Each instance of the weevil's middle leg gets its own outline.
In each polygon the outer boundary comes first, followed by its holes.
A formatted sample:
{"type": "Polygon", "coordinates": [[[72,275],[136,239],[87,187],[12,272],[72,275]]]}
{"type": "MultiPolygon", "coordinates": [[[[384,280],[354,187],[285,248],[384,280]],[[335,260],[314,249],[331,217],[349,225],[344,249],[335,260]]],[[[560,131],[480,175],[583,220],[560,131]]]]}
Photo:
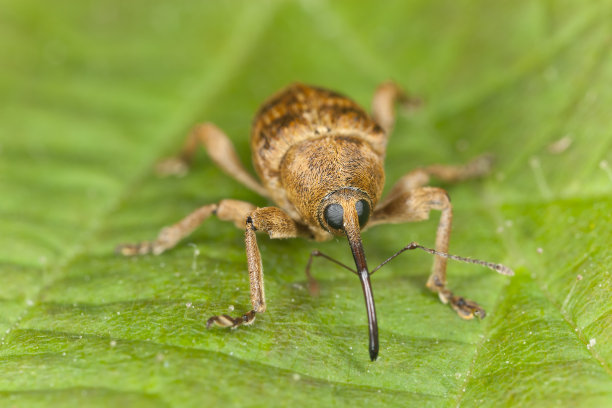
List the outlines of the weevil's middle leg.
{"type": "MultiPolygon", "coordinates": [[[[448,251],[452,220],[452,207],[447,194],[443,189],[432,187],[421,187],[397,195],[383,205],[376,208],[370,222],[371,225],[420,221],[428,219],[431,210],[441,210],[441,215],[437,230],[435,247],[437,251],[447,253],[448,251]]],[[[486,313],[477,303],[454,294],[447,288],[446,275],[447,259],[441,256],[435,255],[433,270],[426,285],[429,289],[437,293],[441,301],[445,304],[449,303],[459,316],[465,319],[470,319],[476,316],[483,318],[486,313]]]]}
{"type": "Polygon", "coordinates": [[[321,257],[338,265],[356,274],[358,273],[352,268],[342,263],[323,253],[318,250],[313,250],[310,255],[305,269],[305,273],[308,281],[310,294],[313,296],[319,296],[319,286],[317,280],[312,276],[311,272],[311,268],[312,262],[314,257],[321,257]]]}
{"type": "Polygon", "coordinates": [[[250,287],[250,297],[252,306],[252,310],[236,318],[226,315],[219,315],[210,317],[207,321],[206,325],[208,329],[213,325],[217,325],[223,327],[229,327],[234,328],[244,324],[248,325],[253,323],[256,317],[256,314],[265,312],[266,308],[262,262],[255,235],[256,229],[253,224],[252,218],[248,217],[246,222],[245,237],[245,241],[250,287]]]}
{"type": "Polygon", "coordinates": [[[172,248],[182,239],[190,234],[212,214],[216,214],[219,219],[229,221],[233,221],[236,226],[242,229],[245,217],[257,207],[247,202],[227,199],[221,201],[217,204],[211,204],[201,207],[194,211],[178,222],[170,226],[164,227],[159,233],[156,239],[152,241],[144,241],[132,244],[122,244],[117,247],[116,252],[126,256],[139,255],[151,253],[157,255],[167,250],[172,248]]]}
{"type": "Polygon", "coordinates": [[[279,208],[273,207],[257,208],[246,217],[245,241],[250,287],[250,294],[252,310],[236,318],[226,315],[213,316],[207,320],[207,327],[214,325],[233,328],[245,324],[251,324],[255,320],[256,314],[265,312],[266,308],[262,262],[256,239],[256,231],[266,232],[273,239],[293,238],[299,236],[308,236],[309,232],[306,227],[297,223],[279,208]]]}
{"type": "Polygon", "coordinates": [[[250,189],[265,197],[268,197],[268,193],[264,187],[252,176],[248,173],[240,161],[230,140],[224,132],[212,123],[205,123],[198,125],[191,131],[178,155],[164,160],[157,165],[157,172],[163,175],[180,175],[186,173],[199,145],[203,145],[211,158],[224,172],[237,180],[250,189]]]}
{"type": "Polygon", "coordinates": [[[490,172],[493,161],[492,155],[484,154],[463,165],[432,165],[416,169],[401,177],[393,186],[387,195],[383,199],[378,206],[382,207],[402,194],[427,185],[432,177],[444,182],[454,183],[484,176],[490,172]]]}

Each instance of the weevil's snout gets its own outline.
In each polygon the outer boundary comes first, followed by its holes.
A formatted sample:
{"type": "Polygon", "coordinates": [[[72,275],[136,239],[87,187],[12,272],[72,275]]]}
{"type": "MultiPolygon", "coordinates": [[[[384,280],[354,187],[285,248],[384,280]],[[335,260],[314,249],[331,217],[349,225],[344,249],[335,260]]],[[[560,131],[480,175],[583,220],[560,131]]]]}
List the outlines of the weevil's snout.
{"type": "Polygon", "coordinates": [[[358,276],[359,276],[363,291],[368,319],[369,337],[369,353],[372,361],[376,360],[379,350],[378,330],[375,306],[368,268],[360,235],[361,228],[365,226],[371,214],[371,202],[367,196],[359,190],[349,189],[344,189],[329,196],[322,204],[322,224],[327,230],[336,234],[346,234],[354,259],[358,276]]]}
{"type": "Polygon", "coordinates": [[[369,353],[372,361],[376,360],[379,350],[378,327],[372,288],[370,280],[370,276],[360,235],[360,225],[358,220],[357,209],[351,208],[345,217],[344,224],[344,230],[350,245],[356,267],[357,273],[361,283],[364,296],[368,319],[369,337],[369,353]]]}

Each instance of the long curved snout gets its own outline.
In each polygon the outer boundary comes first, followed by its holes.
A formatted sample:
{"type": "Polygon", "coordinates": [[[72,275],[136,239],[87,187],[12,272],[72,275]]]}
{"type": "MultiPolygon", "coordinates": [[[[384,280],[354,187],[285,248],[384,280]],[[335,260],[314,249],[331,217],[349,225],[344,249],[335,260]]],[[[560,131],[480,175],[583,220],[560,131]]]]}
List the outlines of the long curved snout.
{"type": "Polygon", "coordinates": [[[345,211],[344,224],[344,230],[348,239],[356,266],[357,274],[361,282],[367,311],[369,332],[369,353],[372,361],[376,360],[378,355],[379,349],[378,328],[375,305],[369,273],[361,239],[357,213],[352,207],[352,210],[345,211]]]}

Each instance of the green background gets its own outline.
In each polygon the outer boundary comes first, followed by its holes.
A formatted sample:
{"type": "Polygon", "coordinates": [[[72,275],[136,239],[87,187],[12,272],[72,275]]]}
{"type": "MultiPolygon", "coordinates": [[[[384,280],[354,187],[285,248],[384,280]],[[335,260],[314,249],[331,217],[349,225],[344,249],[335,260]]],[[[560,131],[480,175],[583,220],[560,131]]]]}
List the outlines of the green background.
{"type": "MultiPolygon", "coordinates": [[[[608,1],[337,1],[36,1],[4,0],[0,1],[0,406],[303,406],[612,406],[612,298],[611,294],[612,146],[612,3],[608,1]],[[486,320],[463,321],[424,287],[433,258],[423,252],[408,252],[372,276],[380,323],[380,360],[369,362],[364,308],[360,285],[353,275],[321,260],[314,263],[322,294],[314,299],[307,292],[302,268],[314,247],[349,263],[352,257],[344,240],[317,245],[303,240],[273,241],[262,235],[259,241],[266,275],[268,310],[253,326],[234,330],[206,330],[205,321],[211,314],[248,311],[249,300],[242,231],[213,218],[175,249],[162,255],[128,259],[113,255],[115,244],[153,238],[159,229],[204,204],[231,197],[267,206],[264,200],[221,173],[201,151],[193,172],[181,179],[158,179],[152,170],[156,161],[176,151],[192,124],[212,120],[228,133],[244,162],[249,162],[248,135],[253,112],[266,97],[295,79],[342,91],[367,107],[376,84],[391,78],[426,102],[416,113],[401,112],[390,142],[386,166],[388,185],[415,167],[436,163],[460,164],[486,151],[498,157],[491,177],[448,187],[456,210],[451,252],[508,264],[518,272],[512,279],[475,266],[449,263],[449,283],[456,292],[478,301],[489,312],[486,320]],[[550,149],[558,140],[572,143],[565,149],[550,149]]],[[[420,224],[381,226],[364,233],[364,244],[372,266],[412,240],[433,246],[436,215],[420,224]]]]}

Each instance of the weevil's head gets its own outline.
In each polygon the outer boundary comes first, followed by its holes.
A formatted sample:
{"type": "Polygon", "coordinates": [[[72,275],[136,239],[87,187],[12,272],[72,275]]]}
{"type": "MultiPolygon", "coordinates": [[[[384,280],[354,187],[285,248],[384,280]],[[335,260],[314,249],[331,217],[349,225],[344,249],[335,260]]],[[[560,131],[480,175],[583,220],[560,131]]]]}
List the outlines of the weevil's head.
{"type": "Polygon", "coordinates": [[[357,225],[364,227],[381,194],[384,184],[383,160],[367,142],[357,137],[345,136],[333,136],[307,140],[293,146],[287,151],[281,163],[280,176],[287,199],[292,203],[304,222],[314,228],[320,228],[334,235],[345,235],[340,222],[345,214],[352,214],[353,210],[357,213],[357,225]]]}

